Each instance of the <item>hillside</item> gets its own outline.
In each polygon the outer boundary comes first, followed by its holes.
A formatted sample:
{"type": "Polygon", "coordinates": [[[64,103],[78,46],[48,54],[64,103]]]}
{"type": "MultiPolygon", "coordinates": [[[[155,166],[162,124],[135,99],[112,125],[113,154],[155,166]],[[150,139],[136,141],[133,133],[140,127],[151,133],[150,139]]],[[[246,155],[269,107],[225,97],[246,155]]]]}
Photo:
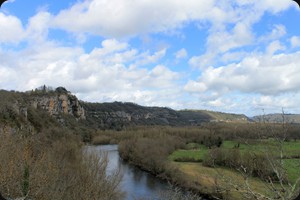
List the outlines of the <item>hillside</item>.
{"type": "Polygon", "coordinates": [[[283,115],[278,113],[279,114],[272,114],[262,115],[254,116],[253,119],[254,121],[259,122],[266,121],[264,122],[277,123],[282,123],[284,119],[285,122],[299,124],[300,122],[300,114],[284,114],[284,117],[283,115]]]}
{"type": "Polygon", "coordinates": [[[205,116],[210,119],[210,122],[248,122],[249,120],[249,118],[245,115],[241,114],[237,114],[229,113],[219,112],[204,110],[184,110],[179,112],[184,113],[185,113],[189,116],[202,115],[203,117],[205,116]]]}
{"type": "Polygon", "coordinates": [[[18,124],[35,124],[37,130],[44,125],[38,123],[43,119],[32,122],[32,117],[37,116],[37,112],[45,112],[62,125],[70,127],[74,129],[78,126],[96,129],[114,129],[119,130],[127,126],[144,125],[165,125],[176,126],[199,125],[204,122],[245,122],[249,119],[244,115],[231,114],[200,110],[184,110],[178,111],[165,107],[147,107],[138,105],[134,103],[124,102],[100,103],[94,103],[79,101],[77,97],[63,87],[59,87],[55,89],[49,87],[43,86],[39,88],[28,92],[0,91],[0,118],[2,122],[18,124]]]}
{"type": "Polygon", "coordinates": [[[95,156],[90,155],[83,153],[83,142],[91,142],[92,131],[81,122],[85,121],[84,112],[77,99],[77,98],[62,88],[50,91],[46,90],[37,90],[24,93],[18,92],[11,92],[0,90],[0,199],[41,199],[45,200],[60,199],[69,200],[76,199],[120,199],[123,192],[116,187],[120,179],[117,174],[108,177],[102,175],[106,173],[107,159],[95,159],[95,156]]]}
{"type": "Polygon", "coordinates": [[[138,105],[134,103],[125,102],[99,103],[93,103],[81,102],[86,113],[87,120],[91,125],[98,126],[98,128],[121,128],[126,125],[165,125],[176,126],[195,125],[199,124],[203,122],[208,122],[212,120],[212,117],[205,113],[200,112],[182,111],[176,111],[172,109],[164,107],[147,107],[138,105]]]}

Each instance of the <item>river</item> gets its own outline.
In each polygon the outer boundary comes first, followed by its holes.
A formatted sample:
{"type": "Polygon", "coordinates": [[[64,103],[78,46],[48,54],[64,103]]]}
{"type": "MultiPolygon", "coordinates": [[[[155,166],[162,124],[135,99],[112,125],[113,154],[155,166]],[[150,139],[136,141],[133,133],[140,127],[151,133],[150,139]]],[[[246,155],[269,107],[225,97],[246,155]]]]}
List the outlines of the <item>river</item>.
{"type": "Polygon", "coordinates": [[[165,192],[170,189],[168,183],[144,171],[140,170],[140,169],[121,160],[119,156],[118,149],[118,145],[103,145],[99,146],[89,146],[87,151],[94,151],[99,152],[99,156],[101,151],[103,152],[107,152],[108,157],[109,161],[107,169],[107,173],[110,173],[116,169],[120,168],[122,172],[123,176],[120,185],[120,189],[126,193],[125,200],[128,200],[144,198],[154,199],[160,193],[165,192]]]}

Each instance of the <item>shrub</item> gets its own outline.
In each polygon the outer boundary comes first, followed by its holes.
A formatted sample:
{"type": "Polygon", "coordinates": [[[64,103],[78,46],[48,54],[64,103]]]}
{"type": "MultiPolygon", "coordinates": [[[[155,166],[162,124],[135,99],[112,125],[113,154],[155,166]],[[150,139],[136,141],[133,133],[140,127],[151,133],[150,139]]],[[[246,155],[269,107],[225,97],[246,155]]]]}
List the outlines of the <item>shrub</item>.
{"type": "Polygon", "coordinates": [[[82,152],[81,145],[78,141],[77,137],[71,135],[67,135],[56,140],[50,139],[46,136],[41,134],[25,138],[11,135],[2,134],[0,137],[0,156],[1,160],[0,165],[0,191],[5,198],[15,198],[23,196],[27,196],[31,199],[47,200],[54,199],[60,200],[87,199],[99,199],[108,200],[120,199],[122,195],[118,188],[121,176],[117,173],[111,176],[106,176],[107,159],[104,155],[100,156],[91,154],[85,154],[82,152]]]}

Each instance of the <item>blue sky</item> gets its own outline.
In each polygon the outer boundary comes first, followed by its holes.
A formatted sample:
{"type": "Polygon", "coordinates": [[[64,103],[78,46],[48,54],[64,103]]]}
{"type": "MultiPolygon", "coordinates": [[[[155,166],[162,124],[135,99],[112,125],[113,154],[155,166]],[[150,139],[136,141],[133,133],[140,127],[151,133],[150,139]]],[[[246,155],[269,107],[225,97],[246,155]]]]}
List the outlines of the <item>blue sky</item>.
{"type": "Polygon", "coordinates": [[[85,101],[100,102],[120,101],[136,103],[147,106],[162,106],[177,109],[202,109],[226,112],[243,113],[249,116],[261,114],[263,109],[266,113],[281,112],[282,107],[287,113],[300,113],[300,30],[299,26],[300,10],[296,3],[290,0],[172,0],[79,0],[73,1],[25,0],[9,0],[3,4],[0,10],[0,89],[26,91],[46,84],[54,87],[63,86],[85,101]]]}

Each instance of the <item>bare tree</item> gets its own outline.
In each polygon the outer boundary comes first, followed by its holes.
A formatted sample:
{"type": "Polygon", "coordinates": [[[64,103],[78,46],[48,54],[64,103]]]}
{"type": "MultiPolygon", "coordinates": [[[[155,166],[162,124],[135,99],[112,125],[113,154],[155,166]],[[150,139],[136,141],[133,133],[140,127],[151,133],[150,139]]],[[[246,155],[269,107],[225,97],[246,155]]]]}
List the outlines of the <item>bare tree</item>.
{"type": "MultiPolygon", "coordinates": [[[[215,183],[216,193],[223,195],[227,195],[229,191],[239,192],[245,199],[270,200],[278,199],[283,200],[294,200],[299,193],[300,177],[294,182],[288,181],[285,163],[286,158],[284,150],[284,145],[288,138],[289,123],[286,120],[284,111],[282,108],[282,118],[281,123],[271,123],[267,121],[264,115],[262,117],[263,120],[258,124],[256,131],[258,140],[263,144],[261,149],[256,149],[253,151],[249,151],[247,155],[243,155],[241,159],[231,167],[240,172],[243,178],[243,184],[233,179],[222,174],[221,170],[216,169],[218,173],[215,183]],[[252,180],[254,175],[261,179],[264,187],[263,192],[258,191],[251,183],[251,178],[252,180]],[[224,184],[220,184],[220,181],[227,184],[225,187],[224,184]]],[[[249,145],[249,149],[251,145],[244,139],[244,143],[249,145]]],[[[300,167],[300,161],[299,159],[298,167],[300,167]]]]}

